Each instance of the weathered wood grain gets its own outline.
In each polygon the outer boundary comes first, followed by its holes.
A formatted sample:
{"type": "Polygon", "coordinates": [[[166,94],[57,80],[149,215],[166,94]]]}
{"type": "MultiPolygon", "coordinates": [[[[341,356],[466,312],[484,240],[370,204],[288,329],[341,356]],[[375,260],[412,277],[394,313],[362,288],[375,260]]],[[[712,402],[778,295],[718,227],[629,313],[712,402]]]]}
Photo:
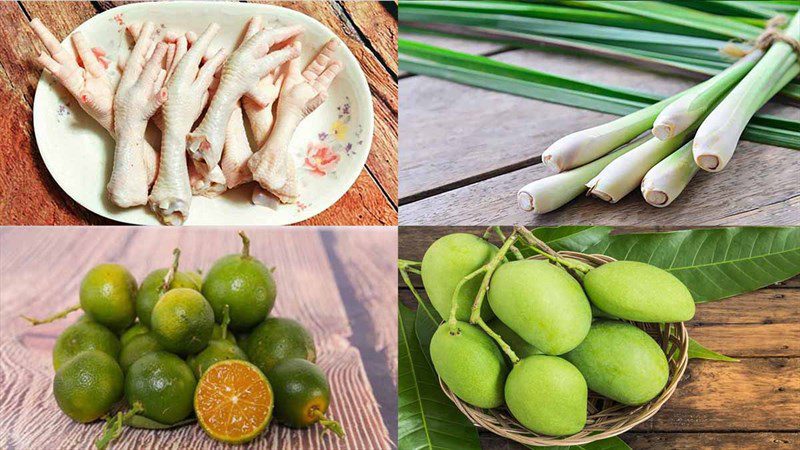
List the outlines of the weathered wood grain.
{"type": "Polygon", "coordinates": [[[519,209],[516,199],[516,192],[526,184],[552,174],[541,163],[401,206],[401,225],[440,225],[444,224],[459,225],[490,223],[508,225],[517,223],[533,225],[585,224],[654,226],[664,224],[679,226],[750,225],[800,225],[800,209],[795,201],[794,208],[777,215],[754,213],[761,207],[800,195],[800,186],[797,182],[797,172],[792,169],[800,164],[800,152],[774,147],[742,142],[726,170],[720,173],[699,172],[679,198],[667,208],[655,208],[646,203],[637,189],[616,204],[609,204],[598,199],[580,196],[557,211],[539,215],[519,209]],[[771,170],[765,178],[765,167],[787,168],[771,170]],[[735,222],[730,219],[739,214],[735,222]]]}
{"type": "Polygon", "coordinates": [[[392,2],[380,2],[382,7],[375,7],[375,2],[349,1],[340,1],[336,2],[344,9],[359,33],[366,37],[366,42],[370,43],[373,51],[379,56],[381,61],[389,70],[393,74],[397,74],[398,70],[397,55],[397,46],[398,30],[396,25],[397,17],[390,12],[385,5],[392,2]],[[393,22],[396,26],[391,26],[393,22]]]}
{"type": "MultiPolygon", "coordinates": [[[[90,2],[26,2],[21,4],[5,2],[0,7],[0,57],[4,62],[0,68],[1,75],[8,80],[9,98],[13,98],[13,90],[25,100],[2,118],[10,123],[2,129],[3,140],[12,144],[2,149],[4,159],[20,159],[19,163],[9,163],[0,184],[9,188],[2,191],[0,224],[111,224],[116,223],[87,211],[72,201],[52,181],[38,154],[31,129],[31,108],[35,87],[41,71],[33,62],[42,47],[27,25],[28,17],[39,17],[60,40],[83,22],[97,13],[126,2],[99,2],[96,9],[90,2]],[[29,130],[21,133],[17,129],[29,130]]],[[[266,2],[299,10],[319,20],[341,36],[362,64],[372,89],[376,117],[373,144],[367,164],[354,185],[346,195],[322,214],[300,223],[300,225],[395,225],[397,221],[397,83],[371,50],[364,48],[373,43],[363,41],[347,14],[333,3],[276,2],[266,2]]],[[[397,22],[380,4],[367,3],[359,7],[360,15],[372,14],[373,19],[385,21],[375,26],[390,30],[389,36],[396,36],[397,22]]],[[[379,45],[386,46],[385,40],[379,45]]]]}
{"type": "MultiPolygon", "coordinates": [[[[627,198],[615,207],[587,207],[588,203],[575,202],[550,215],[535,217],[516,209],[515,192],[525,184],[549,174],[540,163],[540,154],[557,139],[572,132],[606,122],[614,116],[498,93],[421,76],[401,79],[401,169],[401,224],[421,224],[534,223],[538,224],[585,223],[650,226],[665,223],[685,225],[771,225],[800,223],[800,207],[795,199],[800,195],[795,167],[800,166],[800,153],[749,143],[741,143],[731,166],[708,181],[707,173],[697,177],[674,205],[657,212],[639,198],[635,201],[627,198]],[[764,177],[764,167],[770,167],[770,177],[764,177]]],[[[688,77],[642,70],[631,64],[546,49],[520,49],[494,54],[493,59],[590,82],[663,94],[678,92],[697,82],[688,77]]],[[[765,108],[768,113],[797,118],[797,108],[774,103],[765,108]]],[[[415,39],[436,43],[430,36],[415,35],[415,39]]],[[[453,47],[458,38],[444,44],[453,47]]]]}
{"type": "Polygon", "coordinates": [[[781,449],[787,449],[796,448],[800,443],[800,433],[733,433],[628,433],[622,437],[633,449],[682,449],[705,450],[758,450],[770,448],[781,449]]]}
{"type": "MultiPolygon", "coordinates": [[[[139,281],[151,270],[168,265],[172,247],[182,248],[182,268],[208,268],[221,256],[238,251],[240,244],[234,231],[228,229],[88,228],[5,228],[0,230],[0,336],[0,368],[4,387],[0,393],[0,445],[4,448],[51,448],[56,441],[61,448],[87,448],[100,431],[101,424],[82,425],[74,423],[58,410],[50,388],[52,381],[51,350],[56,337],[74,318],[33,328],[19,318],[20,314],[40,316],[76,303],[80,279],[89,268],[101,262],[124,263],[139,281]]],[[[318,350],[318,363],[328,375],[333,394],[330,414],[342,423],[349,434],[343,442],[330,435],[320,436],[318,427],[302,430],[292,430],[273,424],[268,432],[252,444],[252,448],[288,449],[311,448],[390,448],[391,436],[380,414],[387,406],[379,402],[373,392],[383,389],[366,371],[379,363],[389,372],[385,359],[361,354],[354,337],[365,330],[352,328],[348,315],[348,302],[387,310],[365,319],[394,313],[392,299],[362,298],[361,292],[377,292],[382,285],[393,283],[392,274],[384,262],[362,261],[362,268],[370,267],[371,278],[360,280],[363,289],[350,292],[352,297],[343,299],[337,286],[337,268],[326,251],[328,240],[346,239],[351,250],[357,254],[391,255],[397,244],[384,238],[387,228],[344,228],[327,230],[325,236],[310,228],[252,228],[246,230],[252,240],[252,254],[266,264],[277,266],[275,274],[279,294],[274,311],[275,315],[294,318],[306,326],[313,336],[318,350]]],[[[170,431],[127,430],[115,448],[218,448],[219,444],[207,437],[200,427],[194,425],[170,431]]],[[[390,389],[395,385],[390,377],[384,377],[390,389]]]]}

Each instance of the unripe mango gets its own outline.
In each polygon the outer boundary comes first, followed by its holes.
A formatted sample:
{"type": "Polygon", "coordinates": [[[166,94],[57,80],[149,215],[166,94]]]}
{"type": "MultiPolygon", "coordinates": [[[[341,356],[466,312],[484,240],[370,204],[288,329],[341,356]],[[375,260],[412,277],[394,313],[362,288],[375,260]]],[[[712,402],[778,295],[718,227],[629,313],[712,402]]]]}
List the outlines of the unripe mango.
{"type": "Polygon", "coordinates": [[[585,340],[576,348],[563,356],[580,370],[591,390],[626,405],[638,405],[646,403],[658,395],[665,387],[669,374],[668,360],[658,343],[644,331],[631,324],[617,321],[599,320],[594,322],[585,340]]]}
{"type": "Polygon", "coordinates": [[[579,283],[563,269],[544,261],[522,260],[503,264],[495,271],[490,284],[488,299],[492,309],[497,317],[526,341],[547,355],[558,355],[572,350],[583,340],[590,328],[592,317],[590,304],[579,283]]]}
{"type": "Polygon", "coordinates": [[[588,272],[583,280],[585,290],[592,303],[604,312],[623,319],[642,322],[666,323],[687,321],[693,318],[695,311],[695,305],[691,293],[679,279],[667,271],[648,264],[632,261],[615,261],[598,267],[588,272]]]}
{"type": "Polygon", "coordinates": [[[487,324],[494,332],[498,334],[517,356],[517,357],[521,359],[531,355],[543,354],[542,352],[527,342],[496,317],[487,324]]]}
{"type": "Polygon", "coordinates": [[[555,436],[568,435],[581,431],[586,424],[588,391],[586,382],[577,368],[567,361],[559,357],[543,355],[533,355],[519,361],[512,370],[507,379],[505,389],[505,399],[510,412],[523,426],[537,433],[555,436]]]}
{"type": "MultiPolygon", "coordinates": [[[[427,250],[422,260],[421,273],[424,287],[434,307],[443,319],[447,320],[450,315],[453,294],[458,283],[466,276],[477,270],[490,261],[499,249],[479,236],[463,233],[456,233],[444,236],[435,241],[427,250]]],[[[456,316],[458,320],[468,321],[474,301],[484,275],[479,275],[465,283],[460,290],[457,299],[458,306],[456,316]]],[[[493,315],[486,301],[481,307],[481,317],[485,320],[491,319],[493,315]]]]}
{"type": "Polygon", "coordinates": [[[438,374],[451,390],[462,400],[472,405],[483,408],[493,408],[503,404],[503,390],[508,368],[500,350],[492,339],[479,328],[459,320],[455,333],[451,333],[449,324],[443,323],[434,334],[430,346],[431,359],[438,374]]]}

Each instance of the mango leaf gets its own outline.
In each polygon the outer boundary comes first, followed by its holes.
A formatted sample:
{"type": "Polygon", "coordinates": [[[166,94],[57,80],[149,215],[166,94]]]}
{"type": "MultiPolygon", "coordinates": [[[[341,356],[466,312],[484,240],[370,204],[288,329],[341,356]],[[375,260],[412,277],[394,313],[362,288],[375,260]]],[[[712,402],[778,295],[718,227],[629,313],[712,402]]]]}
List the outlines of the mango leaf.
{"type": "Polygon", "coordinates": [[[567,250],[580,252],[596,244],[607,237],[613,228],[609,227],[595,226],[560,226],[556,227],[542,227],[534,229],[532,233],[547,244],[553,249],[557,251],[567,250]]]}
{"type": "Polygon", "coordinates": [[[564,446],[559,446],[535,447],[526,445],[527,448],[539,450],[545,449],[554,450],[629,450],[631,449],[623,440],[618,437],[610,437],[602,440],[580,445],[564,446]]]}
{"type": "Polygon", "coordinates": [[[481,449],[477,430],[443,393],[434,372],[426,360],[415,337],[413,311],[399,303],[398,339],[398,448],[403,450],[420,449],[481,449]]]}
{"type": "Polygon", "coordinates": [[[790,278],[800,274],[800,227],[769,228],[755,227],[687,230],[673,232],[629,234],[610,236],[585,250],[586,253],[600,253],[622,260],[631,260],[644,262],[663,268],[677,277],[687,286],[698,303],[718,300],[759,289],[790,278]]]}
{"type": "Polygon", "coordinates": [[[430,354],[430,343],[433,335],[443,320],[439,314],[427,300],[418,301],[418,307],[415,316],[415,332],[419,345],[427,360],[432,364],[430,354]]]}
{"type": "Polygon", "coordinates": [[[693,339],[690,338],[688,349],[688,359],[701,359],[721,361],[732,362],[738,362],[739,360],[713,351],[703,346],[693,339]]]}

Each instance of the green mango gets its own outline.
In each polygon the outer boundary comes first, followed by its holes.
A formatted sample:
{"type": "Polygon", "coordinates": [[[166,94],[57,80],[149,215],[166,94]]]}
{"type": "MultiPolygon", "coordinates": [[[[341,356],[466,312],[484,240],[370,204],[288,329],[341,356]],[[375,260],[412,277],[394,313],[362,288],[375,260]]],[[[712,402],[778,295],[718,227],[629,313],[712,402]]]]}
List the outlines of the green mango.
{"type": "Polygon", "coordinates": [[[505,401],[511,413],[523,426],[537,433],[554,436],[570,435],[581,431],[586,424],[588,391],[586,382],[578,369],[567,361],[559,357],[544,355],[533,355],[519,361],[511,371],[505,384],[505,401]]]}
{"type": "Polygon", "coordinates": [[[573,349],[584,339],[591,325],[592,317],[590,304],[579,283],[563,269],[544,261],[522,260],[503,264],[495,271],[490,284],[488,299],[492,309],[497,317],[526,341],[547,355],[557,355],[565,353],[573,349]]]}
{"type": "Polygon", "coordinates": [[[576,348],[563,356],[580,370],[591,390],[625,405],[640,405],[652,400],[665,388],[669,374],[669,366],[665,355],[658,343],[644,331],[631,324],[617,321],[599,320],[593,324],[585,340],[576,348]]]}
{"type": "Polygon", "coordinates": [[[493,340],[479,328],[464,322],[458,321],[456,334],[451,334],[450,327],[447,323],[442,324],[433,335],[430,346],[431,359],[438,374],[451,390],[462,400],[472,405],[483,408],[492,408],[500,406],[503,402],[503,390],[508,368],[501,352],[493,340]]]}
{"type": "Polygon", "coordinates": [[[688,321],[694,317],[695,305],[691,293],[679,279],[663,269],[644,263],[632,261],[617,261],[602,265],[588,272],[583,280],[584,288],[591,302],[604,312],[623,319],[641,322],[663,323],[688,321]]]}
{"type": "MultiPolygon", "coordinates": [[[[450,316],[453,294],[458,283],[466,276],[477,270],[490,261],[498,250],[495,246],[478,236],[462,233],[456,233],[444,236],[435,241],[427,250],[422,261],[421,272],[424,288],[434,307],[443,319],[447,320],[450,316]]],[[[458,305],[456,316],[458,320],[468,321],[474,301],[484,275],[480,275],[473,278],[463,285],[459,292],[457,299],[458,305]]],[[[485,301],[481,309],[481,317],[485,320],[491,319],[494,315],[485,301]]]]}
{"type": "Polygon", "coordinates": [[[542,354],[542,352],[527,342],[523,339],[500,320],[496,318],[486,324],[506,342],[519,359],[532,355],[542,354]]]}

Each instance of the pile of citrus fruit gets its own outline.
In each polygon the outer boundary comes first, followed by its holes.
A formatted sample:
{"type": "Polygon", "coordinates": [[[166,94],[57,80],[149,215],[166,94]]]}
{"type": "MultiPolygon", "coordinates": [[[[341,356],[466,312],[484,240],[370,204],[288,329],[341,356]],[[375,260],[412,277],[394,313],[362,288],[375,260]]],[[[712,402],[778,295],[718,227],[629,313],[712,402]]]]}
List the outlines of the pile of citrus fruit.
{"type": "Polygon", "coordinates": [[[249,254],[249,238],[242,232],[243,252],[219,258],[203,278],[198,272],[178,271],[180,252],[176,248],[172,267],[152,271],[138,287],[134,278],[124,267],[116,264],[102,264],[91,269],[83,279],[80,289],[80,305],[44,320],[29,319],[35,324],[48,322],[65,316],[70,311],[82,309],[85,314],[58,337],[53,352],[54,377],[53,390],[58,407],[73,420],[84,423],[106,418],[106,428],[97,443],[101,449],[122,433],[124,426],[154,429],[166,429],[198,422],[209,436],[225,443],[245,443],[253,440],[266,430],[273,416],[282,424],[291,427],[307,427],[317,423],[341,436],[344,432],[339,424],[325,416],[330,402],[330,387],[324,372],[315,363],[316,351],[313,339],[305,328],[294,320],[269,316],[277,296],[272,270],[249,254]],[[109,413],[123,398],[127,405],[114,416],[109,413]]]}

